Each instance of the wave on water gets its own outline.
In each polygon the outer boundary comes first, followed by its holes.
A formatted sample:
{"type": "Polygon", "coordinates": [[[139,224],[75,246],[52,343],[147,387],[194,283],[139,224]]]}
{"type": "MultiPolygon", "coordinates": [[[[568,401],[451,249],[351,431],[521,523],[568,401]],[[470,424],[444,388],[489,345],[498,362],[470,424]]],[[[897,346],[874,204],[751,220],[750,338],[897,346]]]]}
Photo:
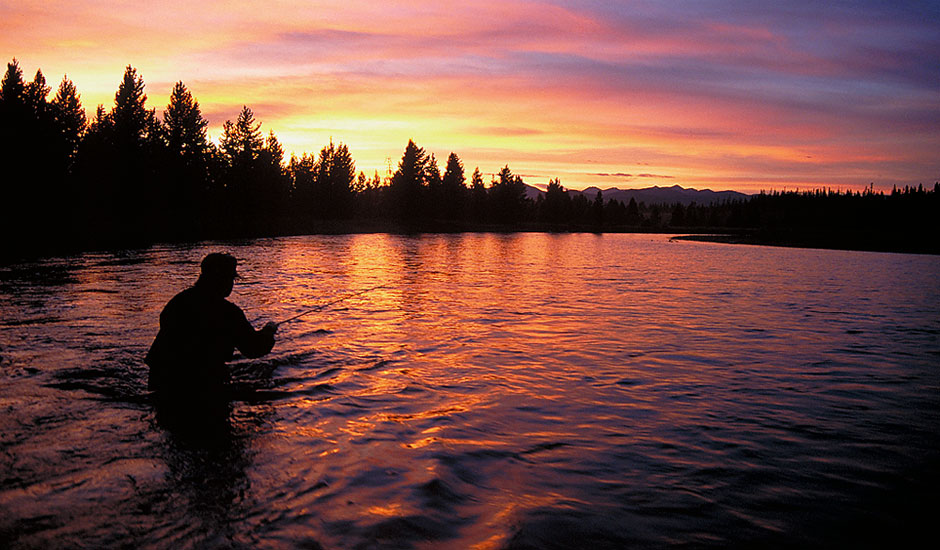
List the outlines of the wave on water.
{"type": "Polygon", "coordinates": [[[202,415],[167,416],[147,389],[146,355],[164,303],[191,281],[204,253],[224,247],[218,243],[33,262],[0,267],[0,536],[8,548],[541,548],[906,547],[931,530],[940,482],[940,369],[939,261],[933,257],[673,243],[665,235],[456,235],[339,235],[228,243],[254,284],[238,285],[232,297],[251,319],[286,319],[308,304],[388,283],[386,287],[281,326],[274,351],[264,358],[232,361],[229,399],[205,403],[202,415]]]}

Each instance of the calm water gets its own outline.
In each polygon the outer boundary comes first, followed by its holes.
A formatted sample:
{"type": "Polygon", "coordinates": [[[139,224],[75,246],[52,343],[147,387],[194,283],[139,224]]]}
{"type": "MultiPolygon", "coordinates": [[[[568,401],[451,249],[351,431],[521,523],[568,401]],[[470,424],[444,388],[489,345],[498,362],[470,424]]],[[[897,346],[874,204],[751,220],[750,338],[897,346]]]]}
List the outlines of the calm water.
{"type": "Polygon", "coordinates": [[[940,485],[940,257],[670,242],[664,235],[473,235],[411,236],[378,235],[300,237],[192,247],[160,247],[123,254],[94,254],[0,267],[0,548],[573,548],[874,545],[933,528],[940,485]],[[259,326],[346,293],[386,283],[384,287],[284,326],[271,356],[233,363],[239,394],[226,424],[194,434],[165,430],[150,407],[142,358],[155,334],[160,309],[170,297],[193,282],[204,253],[228,249],[240,259],[242,278],[232,297],[259,326]]]}

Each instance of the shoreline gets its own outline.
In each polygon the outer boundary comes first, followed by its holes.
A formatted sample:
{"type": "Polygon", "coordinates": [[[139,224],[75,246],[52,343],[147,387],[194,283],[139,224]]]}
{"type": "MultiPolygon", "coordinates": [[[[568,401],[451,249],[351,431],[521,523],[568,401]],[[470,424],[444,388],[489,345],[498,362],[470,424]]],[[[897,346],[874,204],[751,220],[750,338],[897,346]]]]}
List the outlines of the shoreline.
{"type": "Polygon", "coordinates": [[[918,236],[912,239],[897,235],[865,235],[861,236],[843,233],[818,234],[804,233],[740,232],[716,232],[707,234],[680,234],[670,240],[683,241],[766,246],[794,248],[854,251],[933,255],[940,255],[940,242],[925,236],[918,236]]]}
{"type": "Polygon", "coordinates": [[[522,222],[513,224],[432,221],[407,223],[388,220],[335,220],[310,224],[302,231],[281,231],[265,232],[253,235],[221,234],[172,239],[137,237],[37,244],[32,250],[7,250],[0,254],[0,266],[20,261],[93,252],[112,252],[143,249],[158,245],[193,245],[210,242],[235,242],[249,240],[295,236],[373,234],[411,235],[473,233],[534,233],[655,234],[674,235],[670,240],[815,249],[940,255],[940,240],[927,235],[878,234],[872,231],[863,233],[843,231],[818,232],[802,231],[778,231],[705,227],[675,227],[599,226],[588,224],[552,224],[541,222],[522,222]]]}

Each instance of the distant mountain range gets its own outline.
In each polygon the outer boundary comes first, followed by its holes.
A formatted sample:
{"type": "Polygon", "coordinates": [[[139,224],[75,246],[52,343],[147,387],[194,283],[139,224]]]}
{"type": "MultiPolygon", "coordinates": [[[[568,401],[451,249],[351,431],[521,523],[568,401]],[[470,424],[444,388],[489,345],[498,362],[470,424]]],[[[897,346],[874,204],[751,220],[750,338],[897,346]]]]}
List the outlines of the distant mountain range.
{"type": "MultiPolygon", "coordinates": [[[[592,186],[582,190],[568,190],[569,195],[574,196],[580,194],[584,195],[588,200],[594,200],[600,190],[605,201],[612,200],[617,200],[627,204],[633,197],[638,203],[643,202],[647,204],[669,204],[680,203],[686,206],[694,202],[700,205],[707,205],[728,200],[739,200],[747,198],[751,195],[733,191],[721,191],[717,192],[707,189],[703,190],[687,189],[677,185],[669,187],[662,187],[656,186],[639,189],[621,189],[614,187],[601,190],[597,187],[592,186]]],[[[538,195],[544,195],[545,191],[534,186],[526,184],[526,196],[534,200],[538,195]]]]}

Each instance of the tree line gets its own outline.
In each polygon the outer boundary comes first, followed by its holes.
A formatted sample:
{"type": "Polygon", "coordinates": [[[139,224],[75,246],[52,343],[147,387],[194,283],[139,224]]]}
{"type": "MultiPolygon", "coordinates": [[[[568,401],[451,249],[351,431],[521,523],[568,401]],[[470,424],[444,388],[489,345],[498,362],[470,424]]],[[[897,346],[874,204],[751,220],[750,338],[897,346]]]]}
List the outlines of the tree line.
{"type": "Polygon", "coordinates": [[[890,195],[869,189],[863,193],[822,191],[759,194],[744,200],[703,205],[651,204],[605,200],[601,191],[592,198],[566,190],[559,179],[551,179],[545,192],[529,199],[525,182],[506,165],[486,182],[478,167],[468,177],[460,157],[451,152],[442,169],[436,157],[409,140],[394,173],[367,175],[359,170],[346,144],[331,141],[317,153],[286,158],[274,131],[264,134],[250,107],[244,106],[234,120],[225,121],[218,143],[210,141],[199,103],[182,81],[175,83],[162,114],[147,105],[144,80],[134,67],[127,66],[109,110],[100,104],[89,119],[74,84],[65,75],[53,94],[40,69],[29,82],[15,59],[8,63],[0,88],[0,150],[4,168],[0,191],[0,227],[7,243],[3,255],[108,247],[139,246],[158,241],[172,242],[353,230],[486,230],[695,231],[754,228],[777,231],[887,230],[906,233],[935,230],[939,187],[895,189],[890,195]]]}

